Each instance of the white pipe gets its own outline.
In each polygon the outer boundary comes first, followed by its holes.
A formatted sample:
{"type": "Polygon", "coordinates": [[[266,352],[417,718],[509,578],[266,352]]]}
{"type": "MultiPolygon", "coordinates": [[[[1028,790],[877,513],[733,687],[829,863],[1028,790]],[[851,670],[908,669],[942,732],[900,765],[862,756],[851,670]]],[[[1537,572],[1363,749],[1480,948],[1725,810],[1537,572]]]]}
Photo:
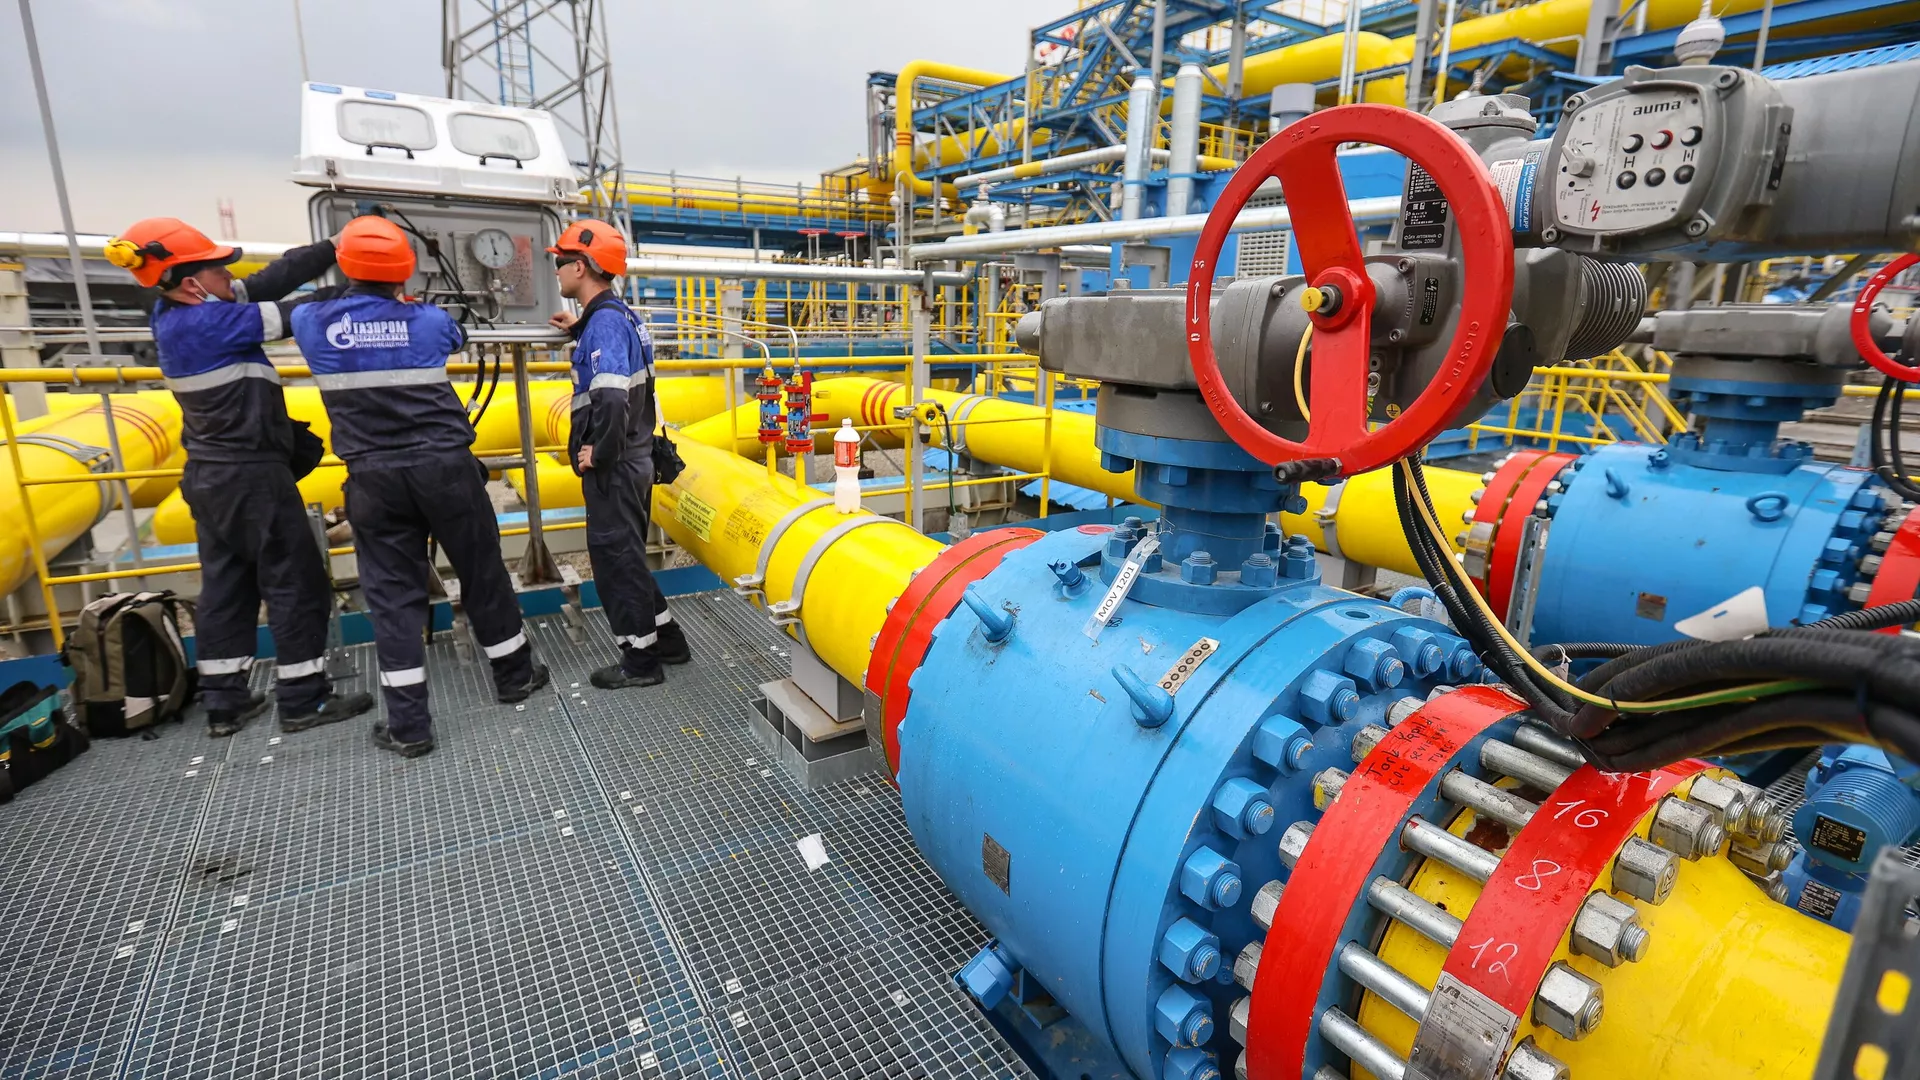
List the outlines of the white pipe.
{"type": "MultiPolygon", "coordinates": [[[[996,234],[979,234],[969,237],[951,237],[942,242],[914,244],[907,251],[914,261],[971,259],[990,254],[1051,249],[1072,245],[1133,241],[1198,233],[1208,220],[1208,214],[1189,214],[1176,217],[1160,217],[1013,230],[996,234]]],[[[1392,221],[1399,214],[1400,200],[1397,195],[1349,201],[1348,210],[1355,224],[1373,224],[1392,221]]],[[[1285,206],[1242,211],[1234,221],[1234,229],[1243,231],[1290,228],[1291,214],[1285,206]]]]}
{"type": "MultiPolygon", "coordinates": [[[[962,176],[953,181],[955,187],[963,189],[986,183],[995,183],[1071,170],[1085,166],[1123,160],[1129,152],[1126,146],[1118,145],[1077,152],[1021,164],[1002,167],[962,176]]],[[[1171,156],[1169,151],[1162,149],[1152,149],[1150,155],[1155,164],[1165,163],[1171,156]]]]}
{"type": "Polygon", "coordinates": [[[1451,41],[1457,10],[1457,0],[1447,0],[1442,33],[1441,45],[1435,82],[1435,91],[1432,104],[1436,106],[1446,100],[1446,93],[1448,88],[1451,41]]]}
{"type": "Polygon", "coordinates": [[[704,261],[652,258],[630,258],[627,263],[627,273],[657,277],[708,277],[743,280],[825,281],[856,283],[923,285],[931,279],[931,286],[962,286],[971,282],[972,274],[957,272],[927,272],[857,266],[796,263],[704,261]]]}
{"type": "Polygon", "coordinates": [[[1146,173],[1148,169],[1149,151],[1153,146],[1158,119],[1156,81],[1147,72],[1141,72],[1136,75],[1130,90],[1125,145],[1121,218],[1129,222],[1141,217],[1146,173]]]}
{"type": "MultiPolygon", "coordinates": [[[[887,284],[924,284],[925,275],[918,271],[863,267],[717,260],[700,261],[650,257],[628,259],[628,273],[667,277],[713,277],[729,279],[827,281],[887,284]]],[[[60,233],[0,232],[0,252],[24,257],[65,257],[68,251],[66,237],[60,233]]],[[[235,241],[250,259],[275,259],[299,244],[235,241]]],[[[98,234],[81,234],[77,238],[82,255],[99,259],[110,237],[98,234]]],[[[934,272],[934,286],[958,286],[970,283],[971,275],[954,272],[934,272]]]]}
{"type": "MultiPolygon", "coordinates": [[[[0,250],[12,255],[27,257],[66,257],[68,253],[67,239],[64,234],[36,232],[0,232],[0,250]]],[[[298,245],[279,243],[233,241],[234,246],[240,247],[249,257],[276,258],[298,245]]],[[[112,237],[98,234],[78,234],[76,238],[82,256],[102,259],[105,245],[112,237]]]]}
{"type": "Polygon", "coordinates": [[[1199,121],[1202,100],[1204,71],[1198,64],[1186,63],[1179,68],[1174,84],[1170,135],[1171,151],[1165,213],[1169,216],[1182,216],[1188,211],[1198,159],[1199,121]]]}

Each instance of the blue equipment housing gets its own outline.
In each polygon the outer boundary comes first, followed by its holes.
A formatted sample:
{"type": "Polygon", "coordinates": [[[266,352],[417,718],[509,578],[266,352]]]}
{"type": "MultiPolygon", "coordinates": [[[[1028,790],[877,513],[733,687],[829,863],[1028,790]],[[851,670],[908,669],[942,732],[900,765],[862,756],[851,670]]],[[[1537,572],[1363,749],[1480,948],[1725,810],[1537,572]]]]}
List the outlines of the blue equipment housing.
{"type": "Polygon", "coordinates": [[[1595,641],[1654,644],[1681,638],[1673,624],[1706,611],[1755,585],[1763,591],[1768,624],[1808,623],[1861,605],[1848,594],[1861,577],[1861,560],[1874,533],[1886,527],[1887,490],[1867,471],[1802,459],[1783,472],[1731,471],[1686,463],[1673,449],[1616,443],[1596,449],[1561,470],[1561,490],[1546,499],[1551,525],[1544,551],[1531,628],[1535,642],[1595,641]]]}
{"type": "Polygon", "coordinates": [[[1850,931],[1856,920],[1873,861],[1884,848],[1907,845],[1920,838],[1920,768],[1867,746],[1829,746],[1808,774],[1805,801],[1793,817],[1793,829],[1803,849],[1784,873],[1789,903],[1810,915],[1850,931]]]}
{"type": "MultiPolygon", "coordinates": [[[[1468,644],[1441,624],[1321,583],[1311,543],[1282,535],[1264,519],[1299,496],[1232,443],[1152,437],[1102,427],[1097,435],[1107,468],[1137,467],[1142,496],[1164,504],[1162,522],[1056,531],[1007,556],[936,630],[900,728],[900,791],[918,848],[997,940],[961,970],[959,980],[1043,1070],[1059,1075],[1216,1079],[1237,1048],[1227,1035],[1232,1003],[1246,992],[1235,984],[1234,956],[1266,935],[1249,912],[1254,893],[1285,875],[1275,840],[1288,823],[1313,817],[1320,770],[1353,768],[1353,738],[1406,697],[1420,702],[1435,685],[1477,681],[1483,668],[1468,644]],[[1091,618],[1130,560],[1139,577],[1103,623],[1091,618]]],[[[1390,844],[1382,873],[1399,873],[1413,856],[1390,844]]]]}

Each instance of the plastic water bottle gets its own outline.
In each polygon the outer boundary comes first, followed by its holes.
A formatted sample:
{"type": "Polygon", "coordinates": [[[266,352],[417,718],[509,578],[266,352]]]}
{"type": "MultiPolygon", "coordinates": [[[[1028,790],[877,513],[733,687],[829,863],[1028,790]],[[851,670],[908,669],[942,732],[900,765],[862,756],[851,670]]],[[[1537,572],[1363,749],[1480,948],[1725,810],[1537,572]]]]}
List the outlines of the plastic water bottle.
{"type": "Polygon", "coordinates": [[[854,430],[851,418],[843,418],[841,426],[834,434],[834,455],[835,475],[834,498],[837,511],[843,514],[851,514],[860,511],[861,493],[859,478],[860,459],[859,455],[860,435],[854,430]]]}

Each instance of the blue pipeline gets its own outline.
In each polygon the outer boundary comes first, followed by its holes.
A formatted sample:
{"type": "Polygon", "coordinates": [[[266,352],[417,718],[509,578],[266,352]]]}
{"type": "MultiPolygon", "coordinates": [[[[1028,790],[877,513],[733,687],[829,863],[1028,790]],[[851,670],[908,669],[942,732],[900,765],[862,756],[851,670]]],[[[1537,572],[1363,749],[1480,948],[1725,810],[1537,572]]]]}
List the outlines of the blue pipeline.
{"type": "Polygon", "coordinates": [[[1823,462],[1802,462],[1783,474],[1702,469],[1678,462],[1662,448],[1617,443],[1585,455],[1560,475],[1565,490],[1549,499],[1551,516],[1532,626],[1534,641],[1600,641],[1652,644],[1682,637],[1673,625],[1758,586],[1769,625],[1809,622],[1860,606],[1847,595],[1860,576],[1860,561],[1887,508],[1884,489],[1868,472],[1823,462]]]}
{"type": "Polygon", "coordinates": [[[918,846],[956,895],[996,935],[996,946],[967,969],[962,980],[991,1008],[1008,994],[1057,1004],[1141,1077],[1162,1077],[1169,1051],[1202,1052],[1229,1062],[1238,1047],[1226,1038],[1228,1010],[1243,992],[1232,982],[1232,959],[1245,944],[1262,938],[1247,901],[1263,885],[1282,876],[1275,839],[1288,823],[1313,816],[1311,776],[1325,767],[1352,768],[1352,736],[1403,696],[1424,696],[1434,684],[1476,680],[1481,668],[1468,645],[1441,627],[1381,602],[1321,586],[1308,549],[1301,578],[1282,578],[1265,598],[1232,614],[1209,614],[1124,600],[1095,640],[1084,631],[1106,590],[1101,563],[1112,534],[1095,529],[1055,532],[1008,556],[936,630],[900,730],[902,803],[918,846]],[[1203,640],[1218,644],[1170,694],[1158,684],[1203,640]]]}

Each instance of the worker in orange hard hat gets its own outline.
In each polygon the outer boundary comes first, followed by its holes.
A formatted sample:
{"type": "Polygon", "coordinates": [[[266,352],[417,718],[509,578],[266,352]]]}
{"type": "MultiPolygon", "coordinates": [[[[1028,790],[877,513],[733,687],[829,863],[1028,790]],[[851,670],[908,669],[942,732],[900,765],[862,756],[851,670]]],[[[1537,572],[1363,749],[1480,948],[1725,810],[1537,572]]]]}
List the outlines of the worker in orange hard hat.
{"type": "Polygon", "coordinates": [[[196,662],[211,735],[230,736],[266,708],[267,698],[249,691],[259,607],[265,601],[276,654],[276,690],[282,731],[297,731],[345,719],[372,707],[370,694],[335,695],[325,670],[325,649],[332,604],[332,586],[295,482],[324,455],[324,443],[287,414],[279,375],[263,351],[263,343],[285,337],[294,289],[326,272],[336,261],[331,239],[292,250],[251,276],[237,280],[227,267],[242,255],[231,245],[218,244],[177,218],[151,218],[136,223],[106,245],[106,258],[161,294],[150,319],[162,371],[182,410],[186,464],[180,487],[196,521],[202,580],[196,615],[196,662]]]}
{"type": "Polygon", "coordinates": [[[654,433],[659,419],[652,378],[653,344],[644,322],[621,300],[612,283],[626,271],[626,239],[609,224],[578,219],[551,248],[562,295],[581,304],[580,313],[560,312],[550,322],[573,335],[572,377],[574,382],[568,456],[582,479],[588,550],[598,592],[621,655],[620,662],[593,672],[591,682],[602,689],[650,686],[664,681],[663,665],[690,661],[690,649],[645,561],[652,485],[659,479],[655,453],[663,465],[677,460],[663,434],[654,433]]]}
{"type": "Polygon", "coordinates": [[[401,299],[402,286],[414,275],[417,257],[405,232],[383,217],[364,216],[347,223],[337,239],[338,267],[351,282],[343,295],[303,305],[292,316],[293,334],[309,364],[330,417],[334,451],[347,463],[346,511],[352,526],[361,587],[373,624],[386,716],[372,728],[374,745],[410,758],[430,752],[435,746],[428,701],[424,639],[431,617],[429,542],[435,540],[446,553],[460,581],[462,605],[492,669],[497,701],[522,702],[548,682],[548,670],[534,661],[511,578],[503,561],[497,518],[486,488],[488,472],[470,451],[476,434],[446,372],[447,358],[467,343],[463,328],[440,307],[401,299]]]}

